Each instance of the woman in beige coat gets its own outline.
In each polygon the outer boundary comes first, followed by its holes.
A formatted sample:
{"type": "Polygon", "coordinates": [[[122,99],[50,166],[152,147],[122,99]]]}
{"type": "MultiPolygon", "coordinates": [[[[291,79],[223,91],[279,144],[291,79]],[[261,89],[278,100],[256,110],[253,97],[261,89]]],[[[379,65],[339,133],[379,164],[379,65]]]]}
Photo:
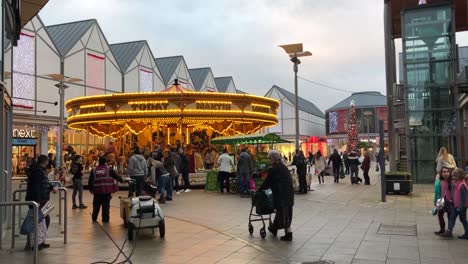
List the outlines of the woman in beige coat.
{"type": "Polygon", "coordinates": [[[320,151],[317,151],[314,164],[315,168],[315,174],[318,175],[319,184],[324,183],[324,177],[326,166],[326,161],[324,157],[322,155],[320,151]]]}

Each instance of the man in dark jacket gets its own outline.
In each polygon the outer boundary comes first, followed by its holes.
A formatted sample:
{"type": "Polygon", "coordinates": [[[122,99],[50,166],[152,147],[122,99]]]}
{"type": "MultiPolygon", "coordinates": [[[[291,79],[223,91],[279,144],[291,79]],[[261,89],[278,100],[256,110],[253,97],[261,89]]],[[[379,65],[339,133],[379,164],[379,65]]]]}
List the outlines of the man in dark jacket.
{"type": "Polygon", "coordinates": [[[239,157],[237,164],[237,175],[238,191],[242,197],[248,189],[249,181],[251,176],[253,172],[253,163],[252,159],[250,155],[247,151],[247,148],[244,147],[239,157]]]}
{"type": "Polygon", "coordinates": [[[351,175],[350,174],[351,183],[354,184],[359,184],[359,182],[362,182],[362,179],[358,177],[359,173],[359,169],[358,167],[360,163],[358,159],[358,157],[357,152],[353,150],[354,151],[351,151],[348,157],[351,175]]]}
{"type": "Polygon", "coordinates": [[[278,229],[285,229],[285,236],[280,237],[282,241],[291,241],[292,239],[291,225],[293,212],[294,198],[294,189],[292,183],[292,178],[288,168],[281,162],[281,154],[275,150],[269,151],[269,159],[272,167],[269,169],[267,178],[259,189],[261,191],[271,188],[273,196],[273,203],[276,213],[273,224],[268,227],[268,229],[271,233],[276,236],[278,229]]]}
{"type": "Polygon", "coordinates": [[[110,213],[110,201],[112,197],[112,193],[116,191],[114,180],[123,181],[121,177],[115,173],[115,172],[112,168],[107,166],[105,157],[99,157],[99,165],[93,169],[88,180],[88,187],[91,193],[94,194],[93,200],[93,204],[92,221],[96,223],[101,205],[102,207],[102,223],[109,223],[110,213]]]}
{"type": "Polygon", "coordinates": [[[330,166],[330,162],[332,162],[333,169],[334,181],[335,183],[339,183],[339,172],[342,164],[342,160],[341,157],[338,152],[335,148],[333,154],[329,157],[328,164],[328,166],[330,166]]]}
{"type": "Polygon", "coordinates": [[[348,155],[349,157],[348,151],[345,151],[343,154],[343,160],[345,167],[345,173],[346,175],[349,174],[349,164],[348,155]]]}
{"type": "Polygon", "coordinates": [[[133,179],[136,181],[136,195],[138,196],[142,195],[142,193],[144,185],[144,177],[149,174],[148,173],[148,168],[147,163],[144,157],[138,148],[136,148],[134,152],[134,155],[130,158],[127,170],[127,175],[128,175],[133,179]]]}
{"type": "Polygon", "coordinates": [[[73,190],[72,197],[73,205],[72,209],[78,209],[76,208],[85,209],[88,207],[83,203],[83,188],[82,177],[84,173],[83,163],[83,159],[82,156],[79,155],[75,156],[75,160],[72,161],[71,169],[70,170],[73,176],[73,190]],[[79,201],[79,208],[77,205],[76,200],[76,196],[78,193],[79,201]]]}

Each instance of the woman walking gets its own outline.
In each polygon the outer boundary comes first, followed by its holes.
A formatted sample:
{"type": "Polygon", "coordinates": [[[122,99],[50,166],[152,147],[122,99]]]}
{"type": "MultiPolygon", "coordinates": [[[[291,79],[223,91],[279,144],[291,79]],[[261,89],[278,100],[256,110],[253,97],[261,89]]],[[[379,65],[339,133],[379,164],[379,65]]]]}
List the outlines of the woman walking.
{"type": "Polygon", "coordinates": [[[451,219],[450,218],[450,202],[452,199],[451,191],[452,185],[451,183],[452,179],[450,173],[450,168],[443,167],[439,174],[440,178],[436,180],[434,191],[435,191],[434,198],[434,206],[437,206],[437,200],[444,198],[444,203],[443,208],[438,208],[437,213],[440,227],[440,231],[434,232],[437,235],[443,234],[445,231],[446,224],[445,226],[444,214],[447,214],[447,220],[451,219]]]}
{"type": "Polygon", "coordinates": [[[462,236],[458,236],[459,239],[468,239],[468,223],[466,218],[466,214],[468,205],[468,185],[466,181],[466,174],[464,170],[460,168],[456,168],[452,173],[452,177],[456,180],[455,181],[452,191],[453,201],[453,206],[451,209],[448,227],[448,229],[440,236],[445,237],[452,237],[452,232],[456,221],[457,215],[464,228],[464,233],[462,236]]]}
{"type": "MultiPolygon", "coordinates": [[[[445,147],[441,147],[435,161],[436,161],[436,173],[438,173],[442,170],[443,166],[451,170],[449,171],[453,171],[457,166],[455,161],[453,157],[447,150],[445,147]]],[[[439,176],[439,174],[437,174],[436,180],[439,176]]]]}
{"type": "Polygon", "coordinates": [[[297,154],[293,157],[293,161],[291,165],[292,165],[296,166],[298,178],[299,180],[299,188],[298,192],[302,194],[307,194],[307,182],[306,178],[307,170],[307,159],[304,154],[305,153],[301,150],[296,150],[297,154]]]}
{"type": "Polygon", "coordinates": [[[315,174],[318,175],[319,184],[324,183],[324,177],[326,165],[326,161],[324,157],[322,155],[320,151],[317,151],[314,164],[315,168],[315,174]]]}

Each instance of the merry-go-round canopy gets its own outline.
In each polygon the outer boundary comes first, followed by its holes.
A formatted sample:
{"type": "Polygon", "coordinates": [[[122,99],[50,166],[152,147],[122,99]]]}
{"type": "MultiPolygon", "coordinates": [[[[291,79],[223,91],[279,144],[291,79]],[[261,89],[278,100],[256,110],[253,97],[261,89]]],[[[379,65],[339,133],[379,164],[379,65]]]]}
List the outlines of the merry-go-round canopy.
{"type": "Polygon", "coordinates": [[[109,136],[115,138],[129,131],[137,135],[147,129],[167,128],[196,130],[201,129],[209,129],[223,135],[251,134],[262,128],[277,125],[277,115],[279,100],[253,95],[210,92],[198,92],[182,88],[175,85],[161,92],[144,92],[113,94],[79,97],[65,102],[68,115],[67,122],[69,129],[86,130],[93,134],[101,136],[109,136]]]}

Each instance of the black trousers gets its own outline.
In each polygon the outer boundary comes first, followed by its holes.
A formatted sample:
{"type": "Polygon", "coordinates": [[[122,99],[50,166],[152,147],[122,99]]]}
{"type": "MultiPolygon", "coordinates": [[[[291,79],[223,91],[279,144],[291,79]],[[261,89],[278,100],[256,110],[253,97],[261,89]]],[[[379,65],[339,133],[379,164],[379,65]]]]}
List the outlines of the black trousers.
{"type": "Polygon", "coordinates": [[[350,167],[348,163],[345,163],[345,174],[349,174],[350,172],[350,167]]]}
{"type": "Polygon", "coordinates": [[[228,193],[229,191],[230,193],[229,186],[229,179],[231,174],[230,172],[220,171],[218,173],[218,178],[219,186],[222,193],[224,190],[225,187],[228,193]]]}
{"type": "Polygon", "coordinates": [[[370,185],[369,169],[365,169],[364,171],[363,169],[363,173],[365,181],[365,185],[370,185]]]}
{"type": "Polygon", "coordinates": [[[305,172],[303,173],[298,173],[299,187],[299,192],[304,193],[308,192],[307,191],[307,187],[306,174],[305,172]]]}
{"type": "Polygon", "coordinates": [[[110,214],[110,201],[112,197],[111,194],[95,194],[93,198],[93,205],[92,220],[96,222],[100,209],[101,205],[102,207],[102,221],[105,222],[109,222],[110,214]]]}
{"type": "Polygon", "coordinates": [[[339,181],[339,175],[340,169],[339,165],[338,167],[333,166],[333,174],[335,179],[336,180],[334,181],[338,183],[339,181]]]}

